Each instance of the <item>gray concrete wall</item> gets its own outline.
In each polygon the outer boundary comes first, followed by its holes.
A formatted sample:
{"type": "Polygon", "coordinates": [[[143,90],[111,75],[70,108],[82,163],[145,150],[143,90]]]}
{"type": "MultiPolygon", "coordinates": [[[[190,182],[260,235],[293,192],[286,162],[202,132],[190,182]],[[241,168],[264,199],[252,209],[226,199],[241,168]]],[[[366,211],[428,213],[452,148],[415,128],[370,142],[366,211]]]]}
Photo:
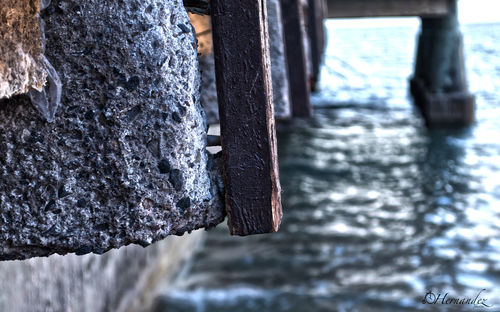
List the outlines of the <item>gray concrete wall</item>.
{"type": "Polygon", "coordinates": [[[107,252],[103,255],[65,256],[54,255],[47,258],[36,258],[28,260],[0,262],[0,311],[19,312],[116,312],[139,311],[147,309],[155,295],[155,287],[159,282],[168,283],[179,271],[185,260],[189,258],[202,241],[204,232],[196,231],[191,234],[180,237],[171,237],[145,248],[138,246],[129,246],[107,252]]]}

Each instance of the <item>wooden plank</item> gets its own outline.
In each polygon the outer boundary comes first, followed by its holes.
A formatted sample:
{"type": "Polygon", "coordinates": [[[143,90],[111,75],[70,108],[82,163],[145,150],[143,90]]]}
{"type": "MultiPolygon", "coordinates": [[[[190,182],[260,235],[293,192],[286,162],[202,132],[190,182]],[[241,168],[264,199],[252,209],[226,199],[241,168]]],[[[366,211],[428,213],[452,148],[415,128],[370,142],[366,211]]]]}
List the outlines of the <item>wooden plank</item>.
{"type": "Polygon", "coordinates": [[[212,0],[211,5],[215,66],[220,118],[223,155],[226,209],[228,214],[231,235],[245,235],[274,232],[278,230],[282,215],[279,176],[277,162],[277,150],[272,98],[272,92],[267,24],[266,0],[212,0]]]}
{"type": "Polygon", "coordinates": [[[304,27],[304,18],[300,0],[282,0],[282,10],[288,68],[291,97],[292,107],[292,113],[294,117],[310,117],[312,114],[312,109],[310,101],[310,87],[306,61],[306,57],[302,27],[304,27]]]}
{"type": "Polygon", "coordinates": [[[449,5],[449,0],[327,0],[328,12],[328,18],[371,17],[410,16],[438,16],[448,14],[450,10],[449,5]]]}

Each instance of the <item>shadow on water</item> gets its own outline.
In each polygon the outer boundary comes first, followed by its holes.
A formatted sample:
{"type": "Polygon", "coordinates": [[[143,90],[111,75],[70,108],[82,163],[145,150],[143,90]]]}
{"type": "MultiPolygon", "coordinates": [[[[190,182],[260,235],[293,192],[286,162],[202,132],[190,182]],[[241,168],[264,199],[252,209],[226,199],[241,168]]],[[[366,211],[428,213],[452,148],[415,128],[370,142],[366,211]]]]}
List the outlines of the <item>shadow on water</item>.
{"type": "MultiPolygon", "coordinates": [[[[430,290],[436,295],[475,298],[483,288],[482,296],[492,307],[478,310],[491,311],[500,309],[500,145],[500,112],[495,105],[500,99],[489,90],[476,89],[478,96],[478,125],[467,130],[425,130],[406,96],[406,79],[411,71],[413,45],[394,51],[390,67],[392,71],[378,74],[381,81],[371,81],[372,89],[354,80],[341,84],[324,68],[322,92],[312,98],[317,108],[311,120],[296,120],[278,126],[279,163],[283,194],[284,219],[280,230],[277,234],[248,237],[230,237],[224,225],[208,233],[205,247],[198,253],[185,274],[179,277],[176,287],[158,299],[157,311],[413,311],[474,311],[474,306],[432,305],[421,303],[430,290]],[[357,100],[343,100],[343,94],[349,94],[357,100]]],[[[359,30],[340,31],[331,46],[348,45],[354,36],[396,38],[385,45],[401,47],[401,38],[414,38],[417,29],[359,30]]],[[[345,80],[361,74],[361,70],[350,73],[352,67],[368,56],[351,53],[355,47],[328,51],[325,64],[339,70],[338,58],[349,64],[341,78],[345,80]]],[[[372,45],[381,50],[371,49],[369,55],[377,68],[387,53],[379,41],[373,39],[372,45]]],[[[481,43],[475,40],[469,44],[475,68],[486,68],[477,53],[481,53],[481,43]]],[[[478,28],[473,31],[488,33],[489,28],[478,28]]]]}

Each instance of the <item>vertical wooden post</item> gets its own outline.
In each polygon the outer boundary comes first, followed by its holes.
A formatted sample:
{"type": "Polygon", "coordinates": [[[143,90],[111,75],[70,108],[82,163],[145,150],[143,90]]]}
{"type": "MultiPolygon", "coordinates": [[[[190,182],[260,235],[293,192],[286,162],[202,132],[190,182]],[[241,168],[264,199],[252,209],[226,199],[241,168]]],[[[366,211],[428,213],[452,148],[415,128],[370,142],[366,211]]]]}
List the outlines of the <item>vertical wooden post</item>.
{"type": "Polygon", "coordinates": [[[324,47],[324,31],[323,20],[324,16],[322,0],[308,0],[308,34],[310,43],[311,51],[311,60],[312,64],[311,75],[311,89],[312,91],[316,90],[316,84],[319,77],[320,69],[324,47]]]}
{"type": "Polygon", "coordinates": [[[212,0],[211,5],[216,79],[221,127],[221,137],[223,153],[226,207],[231,235],[245,235],[274,232],[278,230],[282,215],[279,177],[277,161],[277,150],[273,108],[266,7],[266,0],[212,0]]]}
{"type": "Polygon", "coordinates": [[[304,18],[300,0],[281,0],[283,18],[288,67],[292,107],[292,112],[294,117],[310,117],[312,114],[312,109],[310,101],[310,85],[307,71],[306,58],[302,29],[304,22],[304,18]]]}

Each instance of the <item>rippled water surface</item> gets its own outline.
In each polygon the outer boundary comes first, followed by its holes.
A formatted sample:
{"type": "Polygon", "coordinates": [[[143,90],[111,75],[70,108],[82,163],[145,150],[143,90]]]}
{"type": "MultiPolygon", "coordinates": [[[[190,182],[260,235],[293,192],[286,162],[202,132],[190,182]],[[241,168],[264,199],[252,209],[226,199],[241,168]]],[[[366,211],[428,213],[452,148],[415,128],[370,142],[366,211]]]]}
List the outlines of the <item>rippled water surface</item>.
{"type": "Polygon", "coordinates": [[[428,290],[474,298],[481,289],[486,289],[482,294],[494,307],[484,311],[500,310],[500,25],[464,25],[468,73],[471,89],[477,96],[477,125],[467,130],[427,132],[408,98],[407,79],[411,74],[418,23],[411,27],[338,29],[328,21],[329,39],[320,92],[312,97],[316,108],[314,118],[280,126],[278,134],[284,214],[281,230],[277,234],[242,238],[229,236],[223,225],[209,233],[206,243],[177,287],[161,299],[169,311],[404,311],[423,310],[476,311],[471,307],[422,305],[421,300],[428,290]]]}

